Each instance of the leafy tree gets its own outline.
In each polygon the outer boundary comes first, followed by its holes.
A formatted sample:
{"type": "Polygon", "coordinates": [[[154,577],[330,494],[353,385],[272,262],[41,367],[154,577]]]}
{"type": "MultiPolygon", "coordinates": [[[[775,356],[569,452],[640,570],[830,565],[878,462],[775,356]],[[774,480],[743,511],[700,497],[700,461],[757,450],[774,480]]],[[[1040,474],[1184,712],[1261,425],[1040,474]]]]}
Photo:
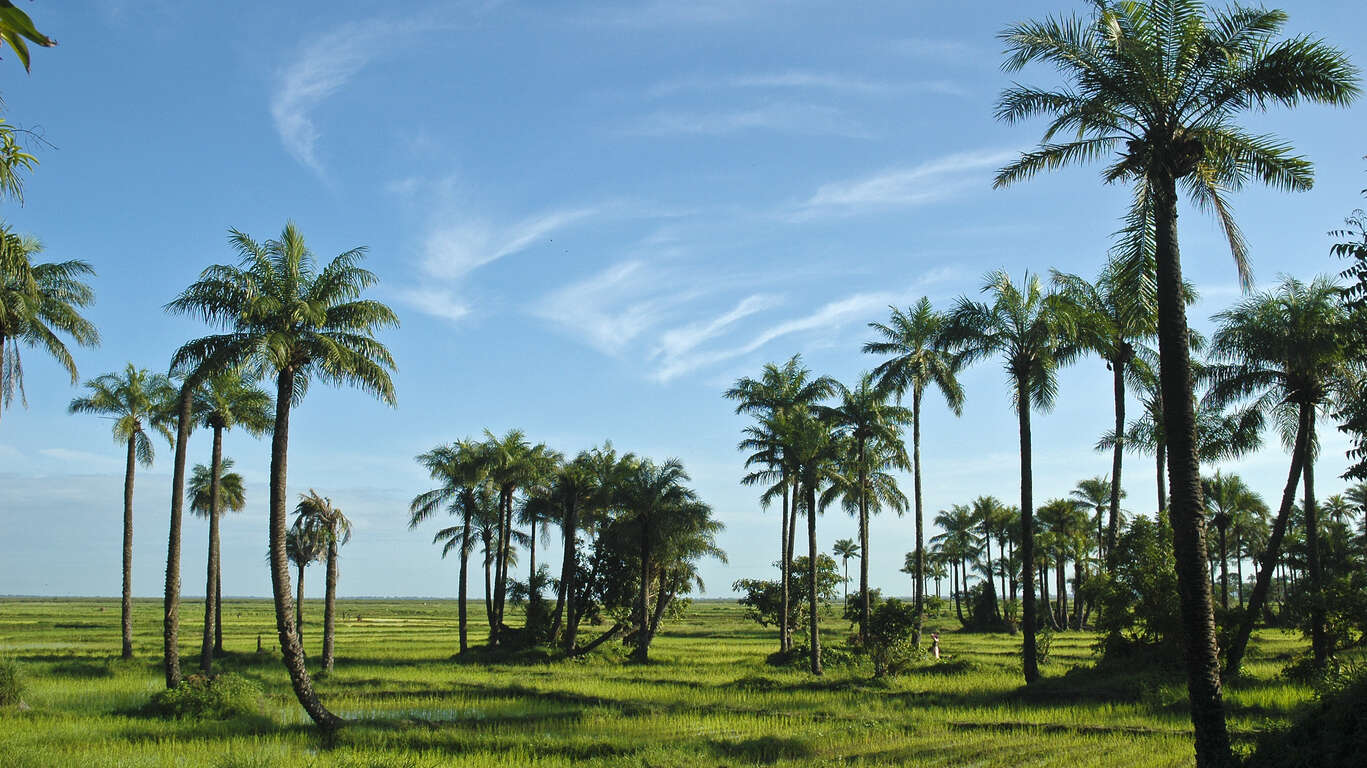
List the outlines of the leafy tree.
{"type": "Polygon", "coordinates": [[[927,298],[923,297],[905,312],[892,306],[888,323],[869,323],[880,340],[865,343],[863,352],[888,356],[874,371],[881,387],[893,391],[901,403],[909,390],[911,397],[913,495],[916,536],[914,590],[916,621],[913,633],[913,644],[919,647],[923,625],[926,571],[920,440],[921,406],[924,393],[928,387],[939,391],[953,414],[961,415],[965,395],[956,377],[963,360],[946,349],[944,331],[948,320],[944,314],[936,312],[927,298]]]}
{"type": "MultiPolygon", "coordinates": [[[[733,590],[741,594],[738,602],[745,610],[747,617],[765,627],[778,626],[783,623],[781,593],[781,584],[777,581],[750,579],[740,579],[733,583],[733,590]]],[[[836,588],[841,582],[841,576],[836,562],[832,557],[822,554],[817,559],[815,587],[819,605],[828,605],[836,596],[836,588]]],[[[793,590],[799,594],[809,594],[813,583],[808,581],[813,571],[807,556],[797,556],[789,566],[789,572],[793,574],[793,590]]],[[[788,607],[789,614],[787,619],[789,626],[801,626],[809,622],[808,607],[801,601],[791,601],[788,607]]],[[[774,563],[775,568],[782,570],[781,564],[774,563]]]]}
{"type": "Polygon", "coordinates": [[[313,688],[290,606],[288,563],[285,552],[286,518],[286,467],[290,411],[316,377],[325,383],[354,385],[392,405],[396,401],[390,372],[395,367],[389,351],[373,336],[377,330],[398,325],[397,317],[385,304],[361,297],[377,277],[360,267],[365,248],[347,250],[320,268],[293,223],[287,224],[280,238],[260,243],[233,229],[230,240],[243,258],[238,266],[214,265],[168,307],[173,311],[201,315],[206,321],[223,327],[226,332],[187,343],[177,352],[172,364],[197,369],[208,363],[235,363],[275,374],[276,392],[270,475],[270,543],[272,586],[283,659],[297,698],[315,723],[325,731],[335,730],[343,722],[321,704],[313,688]]]}
{"type": "Polygon", "coordinates": [[[1019,287],[1005,273],[998,271],[987,274],[982,290],[991,296],[991,304],[960,298],[951,314],[949,338],[968,362],[999,354],[1013,385],[1013,405],[1018,413],[1021,462],[1021,550],[1023,585],[1023,667],[1027,683],[1039,678],[1035,650],[1033,487],[1030,411],[1051,408],[1057,394],[1057,370],[1072,360],[1079,351],[1069,305],[1056,294],[1045,290],[1037,276],[1027,275],[1019,287]]]}
{"type": "Polygon", "coordinates": [[[76,260],[54,263],[33,263],[33,257],[43,250],[37,239],[16,235],[0,224],[0,410],[9,407],[16,393],[26,405],[20,345],[44,349],[66,369],[74,386],[79,379],[74,359],[59,334],[69,336],[80,346],[93,347],[100,343],[97,329],[78,311],[93,303],[94,293],[83,279],[95,273],[87,262],[76,260]]]}
{"type": "Polygon", "coordinates": [[[71,413],[91,414],[112,419],[112,432],[116,443],[126,443],[127,451],[124,484],[122,598],[122,659],[132,659],[132,607],[131,580],[134,486],[136,465],[151,466],[156,452],[149,431],[171,440],[167,424],[170,404],[175,391],[167,377],[139,369],[130,362],[122,372],[105,374],[85,382],[86,395],[73,399],[68,407],[71,413]]]}
{"type": "Polygon", "coordinates": [[[880,602],[870,618],[868,637],[868,647],[874,666],[875,678],[884,676],[899,659],[906,656],[910,646],[914,648],[909,641],[916,622],[915,604],[909,604],[895,598],[880,602]]]}
{"type": "Polygon", "coordinates": [[[1249,282],[1244,241],[1225,197],[1252,179],[1286,190],[1307,189],[1312,181],[1310,164],[1273,136],[1248,134],[1235,123],[1241,112],[1306,102],[1346,105],[1357,95],[1357,73],[1341,52],[1307,36],[1277,41],[1287,14],[1278,10],[1238,7],[1219,12],[1192,0],[1156,0],[1148,4],[1094,0],[1090,16],[1023,22],[1000,34],[1007,47],[1006,69],[1016,72],[1034,61],[1052,65],[1063,74],[1064,85],[1053,91],[1017,84],[1005,90],[998,103],[998,118],[1011,124],[1038,115],[1051,120],[1040,147],[1000,171],[995,184],[1000,187],[1061,166],[1113,157],[1102,177],[1108,182],[1127,181],[1135,188],[1131,219],[1144,237],[1153,236],[1161,380],[1172,478],[1172,520],[1187,642],[1186,660],[1198,767],[1223,765],[1230,762],[1209,583],[1204,574],[1205,541],[1186,322],[1176,225],[1179,184],[1200,208],[1218,214],[1245,285],[1249,282]]]}
{"type": "Polygon", "coordinates": [[[227,512],[240,512],[245,506],[245,485],[241,474],[226,471],[234,465],[231,458],[222,457],[220,452],[217,472],[202,464],[194,465],[187,490],[191,512],[209,520],[209,573],[206,588],[206,616],[200,666],[202,674],[211,674],[213,655],[222,653],[221,586],[221,565],[219,527],[218,520],[227,512]]]}
{"type": "MultiPolygon", "coordinates": [[[[1291,467],[1250,602],[1227,654],[1227,673],[1237,672],[1250,634],[1270,587],[1271,572],[1280,551],[1298,481],[1304,479],[1308,565],[1312,592],[1319,578],[1316,512],[1311,458],[1316,444],[1316,415],[1327,407],[1344,380],[1351,376],[1352,361],[1348,353],[1349,319],[1339,299],[1339,289],[1331,279],[1320,277],[1306,283],[1287,277],[1275,291],[1257,293],[1215,316],[1220,325],[1212,341],[1212,354],[1223,363],[1210,367],[1211,389],[1207,396],[1215,405],[1250,400],[1253,408],[1282,424],[1283,442],[1292,449],[1291,467]]],[[[1328,654],[1321,632],[1312,643],[1316,665],[1323,666],[1328,654]]]]}

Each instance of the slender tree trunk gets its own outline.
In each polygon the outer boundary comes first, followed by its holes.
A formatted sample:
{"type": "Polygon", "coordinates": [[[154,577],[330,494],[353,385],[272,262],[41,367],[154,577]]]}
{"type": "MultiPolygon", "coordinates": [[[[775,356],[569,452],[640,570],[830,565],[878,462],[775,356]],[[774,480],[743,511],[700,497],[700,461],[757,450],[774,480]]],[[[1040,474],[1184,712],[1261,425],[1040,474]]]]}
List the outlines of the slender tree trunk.
{"type": "Polygon", "coordinates": [[[1030,399],[1025,375],[1018,373],[1016,377],[1016,388],[1018,419],[1019,423],[1021,496],[1020,508],[1021,520],[1021,546],[1023,591],[1022,614],[1022,626],[1023,643],[1022,656],[1024,677],[1028,685],[1040,677],[1036,655],[1035,623],[1036,618],[1034,571],[1032,453],[1030,413],[1030,399]]]}
{"type": "Polygon", "coordinates": [[[912,413],[913,449],[913,489],[915,526],[914,601],[915,618],[913,630],[913,644],[916,649],[920,647],[924,624],[925,600],[924,516],[923,509],[920,443],[920,410],[922,395],[921,387],[917,385],[913,391],[912,413]]]}
{"type": "Polygon", "coordinates": [[[493,598],[491,574],[491,567],[495,553],[489,552],[488,547],[493,542],[485,542],[486,546],[486,550],[484,556],[484,602],[486,610],[486,619],[490,628],[490,642],[492,642],[492,631],[495,621],[493,605],[493,598]]]}
{"type": "Polygon", "coordinates": [[[779,622],[780,644],[780,652],[786,652],[789,647],[790,630],[789,625],[789,616],[790,586],[788,541],[790,524],[790,512],[787,471],[781,476],[782,494],[780,548],[780,594],[781,601],[779,622]]]}
{"type": "Polygon", "coordinates": [[[217,604],[216,597],[216,579],[219,568],[219,516],[221,512],[220,493],[222,458],[222,427],[215,426],[213,433],[213,445],[211,457],[211,466],[208,555],[204,622],[199,669],[203,675],[211,674],[214,652],[214,642],[216,635],[217,604]]]}
{"type": "MultiPolygon", "coordinates": [[[[576,495],[571,493],[565,509],[562,532],[563,546],[563,555],[562,570],[552,633],[552,638],[556,638],[566,606],[573,602],[575,591],[575,579],[577,567],[577,545],[578,509],[576,495]]],[[[563,648],[567,651],[573,651],[574,629],[568,624],[564,624],[563,648]]],[[[569,608],[568,614],[573,617],[573,609],[569,608]]]]}
{"type": "MultiPolygon", "coordinates": [[[[788,571],[788,599],[785,603],[784,617],[788,617],[792,601],[801,597],[792,595],[793,587],[792,564],[795,554],[796,538],[800,491],[799,480],[792,478],[792,503],[790,508],[787,547],[784,569],[788,571]]],[[[786,635],[787,649],[791,651],[794,647],[793,633],[799,629],[792,626],[790,621],[786,635]]]]}
{"type": "Polygon", "coordinates": [[[198,370],[185,379],[178,394],[177,409],[177,429],[174,455],[164,602],[163,641],[165,678],[168,689],[178,686],[181,680],[178,633],[179,627],[181,542],[188,440],[193,426],[192,402],[194,392],[201,382],[201,374],[198,370]]]}
{"type": "Polygon", "coordinates": [[[865,446],[862,439],[858,446],[858,480],[860,497],[859,501],[860,555],[860,625],[859,636],[861,647],[868,648],[868,630],[871,608],[870,602],[868,565],[869,561],[869,512],[867,504],[867,476],[865,466],[865,446]]]}
{"type": "Polygon", "coordinates": [[[984,529],[986,564],[987,567],[985,580],[988,592],[991,594],[993,606],[994,615],[997,619],[1001,619],[1001,612],[997,602],[995,591],[995,583],[993,577],[993,573],[991,553],[991,537],[990,530],[987,526],[988,521],[984,521],[984,529]]]}
{"type": "Polygon", "coordinates": [[[1160,377],[1172,499],[1169,514],[1172,528],[1185,648],[1185,662],[1198,768],[1215,768],[1229,765],[1232,759],[1222,696],[1217,642],[1209,584],[1204,574],[1205,526],[1196,441],[1190,349],[1176,225],[1177,203],[1175,178],[1157,171],[1149,184],[1155,199],[1156,260],[1160,377]]]}
{"type": "MultiPolygon", "coordinates": [[[[132,641],[132,597],[131,593],[133,530],[133,504],[136,460],[135,435],[131,435],[128,441],[124,491],[121,622],[122,640],[121,658],[128,660],[133,658],[132,641]]],[[[174,687],[171,683],[168,675],[168,687],[174,687]]]]}
{"type": "Polygon", "coordinates": [[[1058,591],[1058,613],[1060,626],[1064,629],[1068,629],[1068,611],[1066,585],[1066,564],[1065,559],[1061,554],[1056,560],[1056,572],[1058,591]]]}
{"type": "Polygon", "coordinates": [[[1125,391],[1124,370],[1133,354],[1133,349],[1129,344],[1122,341],[1123,348],[1112,362],[1115,421],[1114,427],[1116,439],[1113,447],[1109,514],[1104,554],[1108,572],[1113,576],[1118,568],[1115,553],[1118,534],[1120,510],[1120,498],[1122,491],[1122,469],[1124,445],[1125,415],[1125,391]]]}
{"type": "Polygon", "coordinates": [[[958,576],[960,567],[959,560],[955,559],[950,561],[951,569],[951,581],[952,591],[954,598],[957,617],[961,625],[966,623],[963,615],[961,599],[962,593],[959,588],[959,580],[958,576]]]}
{"type": "Polygon", "coordinates": [[[1166,482],[1166,445],[1160,442],[1156,449],[1157,482],[1158,520],[1162,525],[1168,525],[1167,518],[1168,504],[1166,482]]]}
{"type": "Polygon", "coordinates": [[[345,722],[326,709],[318,699],[306,666],[304,652],[292,611],[287,557],[285,549],[287,508],[286,493],[289,417],[295,376],[288,370],[281,370],[277,378],[276,414],[272,442],[269,524],[270,566],[277,625],[284,666],[289,674],[294,692],[305,710],[322,731],[333,732],[345,722]]]}
{"type": "Polygon", "coordinates": [[[641,522],[641,543],[640,584],[638,602],[639,617],[640,621],[637,637],[637,647],[633,655],[633,659],[642,662],[648,661],[649,639],[648,631],[649,623],[649,609],[648,594],[650,581],[651,551],[649,532],[649,515],[643,515],[641,522]]]}
{"type": "Polygon", "coordinates": [[[1323,585],[1320,555],[1320,534],[1318,520],[1318,511],[1314,489],[1315,410],[1313,405],[1308,408],[1309,437],[1307,454],[1303,470],[1303,508],[1306,528],[1307,566],[1309,582],[1312,652],[1316,668],[1323,669],[1327,663],[1330,650],[1326,632],[1322,592],[1323,585]]]}
{"type": "Polygon", "coordinates": [[[331,523],[330,526],[327,555],[326,572],[322,660],[323,671],[331,672],[334,667],[336,590],[338,578],[338,544],[335,523],[331,523]]]}
{"type": "Polygon", "coordinates": [[[1242,537],[1238,537],[1235,545],[1236,559],[1237,596],[1239,607],[1242,608],[1244,604],[1244,582],[1242,568],[1242,550],[1243,544],[1242,537]]]}
{"type": "Polygon", "coordinates": [[[220,555],[218,566],[215,572],[214,580],[215,600],[215,617],[214,652],[216,656],[224,655],[223,634],[223,624],[222,611],[223,607],[222,588],[222,560],[220,555]]]}
{"type": "Polygon", "coordinates": [[[500,640],[506,585],[506,572],[511,536],[510,522],[511,492],[506,488],[500,493],[497,550],[494,566],[494,579],[493,616],[490,631],[491,645],[497,646],[500,640]]]}
{"type": "MultiPolygon", "coordinates": [[[[1001,588],[1003,602],[1007,600],[1008,596],[1006,580],[1007,576],[1006,573],[1009,567],[1009,564],[1005,556],[1005,536],[999,533],[998,540],[999,558],[998,556],[999,572],[999,580],[1001,588]]],[[[1003,618],[1007,618],[1008,606],[1003,612],[1003,618]]]]}
{"type": "Polygon", "coordinates": [[[1079,556],[1074,558],[1074,627],[1079,630],[1083,629],[1083,605],[1084,601],[1081,598],[1081,588],[1083,581],[1083,567],[1082,558],[1079,556]]]}
{"type": "Polygon", "coordinates": [[[806,495],[809,560],[809,574],[808,605],[810,617],[810,661],[812,675],[822,675],[821,653],[820,648],[817,585],[818,556],[816,530],[816,518],[817,512],[815,484],[807,484],[806,495]]]}
{"type": "Polygon", "coordinates": [[[304,586],[305,564],[301,563],[298,566],[298,572],[297,595],[295,605],[295,617],[297,630],[297,634],[301,647],[301,654],[304,640],[303,629],[303,618],[302,613],[304,598],[304,586]]]}
{"type": "Polygon", "coordinates": [[[474,501],[472,493],[468,489],[462,492],[462,505],[463,509],[462,522],[462,534],[460,554],[458,594],[458,621],[459,651],[462,655],[468,651],[468,560],[471,547],[471,518],[474,501]]]}
{"type": "Polygon", "coordinates": [[[1217,526],[1217,530],[1219,538],[1220,562],[1220,580],[1221,602],[1223,610],[1228,610],[1228,593],[1227,574],[1228,568],[1227,555],[1226,526],[1217,526]]]}

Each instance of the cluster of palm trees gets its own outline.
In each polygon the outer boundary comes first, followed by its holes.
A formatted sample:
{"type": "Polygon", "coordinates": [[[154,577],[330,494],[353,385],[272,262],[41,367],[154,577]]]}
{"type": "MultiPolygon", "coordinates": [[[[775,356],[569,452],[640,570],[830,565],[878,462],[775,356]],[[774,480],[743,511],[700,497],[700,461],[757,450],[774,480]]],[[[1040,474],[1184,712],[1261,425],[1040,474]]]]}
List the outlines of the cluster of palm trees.
{"type": "Polygon", "coordinates": [[[619,455],[610,443],[568,457],[541,444],[531,444],[521,430],[511,430],[500,437],[486,430],[483,440],[467,439],[436,447],[416,459],[440,485],[415,497],[410,506],[410,528],[444,511],[460,520],[434,535],[445,556],[455,551],[459,557],[458,625],[460,653],[470,650],[467,609],[469,557],[477,542],[483,550],[484,603],[491,647],[546,641],[572,655],[582,654],[627,630],[634,660],[648,661],[650,646],[671,606],[701,584],[696,566],[707,556],[726,561],[714,538],[724,527],[687,484],[690,478],[677,458],[658,462],[629,453],[619,455]],[[536,545],[553,527],[559,530],[563,555],[558,579],[536,564],[536,545]],[[513,593],[525,600],[525,624],[520,634],[505,623],[506,604],[513,593]],[[585,621],[602,616],[615,619],[609,628],[593,641],[581,645],[578,632],[585,621]],[[528,551],[528,581],[520,584],[510,576],[510,566],[516,563],[517,547],[528,551]],[[548,608],[542,591],[549,586],[555,593],[555,607],[548,608]]]}

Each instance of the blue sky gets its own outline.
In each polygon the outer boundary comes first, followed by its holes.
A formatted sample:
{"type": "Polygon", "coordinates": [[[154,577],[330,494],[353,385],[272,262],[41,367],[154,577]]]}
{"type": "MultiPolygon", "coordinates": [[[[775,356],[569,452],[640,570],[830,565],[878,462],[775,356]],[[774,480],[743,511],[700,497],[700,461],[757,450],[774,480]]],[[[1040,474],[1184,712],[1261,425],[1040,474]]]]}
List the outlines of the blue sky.
{"type": "MultiPolygon", "coordinates": [[[[1002,192],[990,189],[992,171],[1038,138],[1041,125],[1003,126],[992,119],[994,98],[1007,83],[994,34],[1011,21],[1082,8],[1070,2],[975,3],[706,0],[687,3],[354,3],[218,4],[114,1],[34,4],[27,9],[61,47],[36,51],[30,76],[7,54],[0,66],[6,119],[47,136],[22,207],[7,201],[1,214],[16,229],[41,236],[50,259],[83,258],[95,264],[102,347],[77,353],[83,379],[134,363],[162,370],[175,347],[205,328],[160,308],[210,263],[229,261],[227,227],[271,238],[292,218],[322,259],[361,244],[404,325],[384,336],[399,362],[397,410],[355,392],[314,387],[292,419],[290,494],[317,487],[354,518],[357,536],[343,552],[342,595],[454,595],[457,569],[428,542],[435,527],[407,531],[406,503],[430,483],[411,458],[443,441],[516,427],[566,453],[611,439],[619,449],[682,460],[723,521],[730,566],[705,565],[708,594],[726,594],[733,579],[768,575],[777,550],[777,511],[761,511],[734,448],[745,422],[719,394],[735,378],[799,352],[816,371],[849,380],[878,361],[858,353],[869,323],[925,294],[940,306],[977,287],[986,270],[1097,272],[1127,192],[1101,186],[1094,169],[1064,172],[1002,192]]],[[[65,414],[75,393],[54,363],[29,350],[24,361],[30,409],[5,412],[0,432],[0,594],[118,594],[122,454],[102,420],[65,414]]],[[[1235,198],[1260,286],[1342,268],[1328,256],[1326,232],[1361,202],[1364,108],[1251,116],[1251,129],[1282,133],[1317,164],[1316,189],[1298,196],[1251,189],[1235,198]]],[[[1015,425],[1000,365],[985,362],[963,375],[969,401],[959,420],[929,400],[923,444],[928,513],[982,494],[1018,499],[1015,425]]],[[[1087,358],[1062,374],[1058,408],[1035,419],[1036,499],[1064,495],[1080,479],[1109,472],[1109,459],[1090,448],[1111,419],[1110,378],[1101,361],[1087,358]]],[[[224,522],[225,594],[264,595],[266,443],[231,434],[225,448],[248,480],[249,510],[224,522]]],[[[1190,313],[1196,328],[1239,295],[1235,270],[1213,222],[1190,210],[1180,219],[1185,270],[1204,298],[1190,313]]],[[[137,475],[134,593],[158,595],[164,572],[170,451],[162,444],[156,465],[137,475]]],[[[1323,35],[1367,64],[1366,16],[1361,2],[1296,2],[1288,31],[1323,35]]],[[[899,567],[914,538],[910,517],[874,520],[872,578],[888,592],[909,591],[899,567]]],[[[1277,443],[1229,467],[1274,499],[1285,476],[1286,458],[1277,443]]],[[[184,593],[203,594],[204,521],[185,525],[184,593]]],[[[1127,508],[1148,513],[1154,505],[1152,460],[1128,461],[1127,508]]],[[[1341,489],[1342,436],[1326,432],[1319,474],[1322,495],[1341,489]]],[[[818,523],[823,548],[854,531],[850,519],[834,511],[818,523]]],[[[208,461],[208,436],[195,436],[191,459],[208,461]]],[[[1050,83],[1048,70],[1027,70],[1022,81],[1050,83]]]]}

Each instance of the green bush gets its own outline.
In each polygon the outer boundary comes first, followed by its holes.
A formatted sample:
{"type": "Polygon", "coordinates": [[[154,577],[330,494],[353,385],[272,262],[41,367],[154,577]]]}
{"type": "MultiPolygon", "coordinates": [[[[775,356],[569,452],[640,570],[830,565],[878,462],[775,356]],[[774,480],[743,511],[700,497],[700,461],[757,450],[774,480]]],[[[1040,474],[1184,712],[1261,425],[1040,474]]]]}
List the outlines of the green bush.
{"type": "Polygon", "coordinates": [[[1342,682],[1323,693],[1317,701],[1304,709],[1290,728],[1264,733],[1246,764],[1250,768],[1273,766],[1280,768],[1325,768],[1361,765],[1362,756],[1367,753],[1367,675],[1359,673],[1351,682],[1342,682]]]}
{"type": "Polygon", "coordinates": [[[910,636],[915,624],[915,608],[913,603],[902,601],[896,598],[890,598],[871,612],[868,633],[868,650],[874,664],[875,677],[881,677],[890,672],[894,674],[905,670],[915,655],[910,636]]]}
{"type": "Polygon", "coordinates": [[[22,698],[25,691],[25,684],[17,664],[7,659],[0,659],[0,707],[16,706],[22,703],[22,698]]]}
{"type": "Polygon", "coordinates": [[[210,676],[192,675],[186,678],[176,688],[160,691],[153,696],[148,708],[152,713],[163,717],[222,720],[242,716],[259,714],[261,709],[262,690],[256,682],[231,673],[210,676]]]}

